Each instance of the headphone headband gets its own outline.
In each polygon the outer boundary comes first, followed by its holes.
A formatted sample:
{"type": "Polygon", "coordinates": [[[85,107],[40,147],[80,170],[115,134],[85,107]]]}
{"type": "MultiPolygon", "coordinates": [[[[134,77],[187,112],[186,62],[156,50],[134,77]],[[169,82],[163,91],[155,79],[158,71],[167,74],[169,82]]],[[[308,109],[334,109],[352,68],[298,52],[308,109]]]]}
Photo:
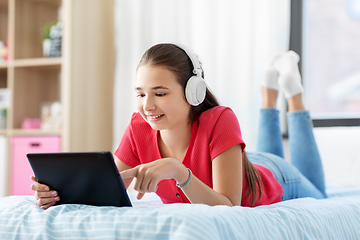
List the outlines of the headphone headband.
{"type": "Polygon", "coordinates": [[[193,73],[197,75],[198,77],[202,77],[202,71],[203,71],[201,66],[201,62],[199,60],[198,56],[191,50],[182,44],[177,43],[173,43],[173,44],[181,49],[187,54],[191,61],[194,69],[193,68],[193,73]]]}

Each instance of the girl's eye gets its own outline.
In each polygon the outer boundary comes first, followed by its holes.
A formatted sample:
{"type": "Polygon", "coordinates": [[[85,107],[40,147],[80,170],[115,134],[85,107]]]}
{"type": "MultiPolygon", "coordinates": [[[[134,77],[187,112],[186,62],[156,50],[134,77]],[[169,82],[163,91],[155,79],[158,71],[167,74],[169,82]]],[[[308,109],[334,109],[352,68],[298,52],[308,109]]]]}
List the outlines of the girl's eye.
{"type": "Polygon", "coordinates": [[[156,96],[161,97],[165,96],[167,94],[163,93],[157,93],[156,96]]]}
{"type": "Polygon", "coordinates": [[[137,95],[138,98],[144,97],[146,95],[139,93],[137,95]]]}

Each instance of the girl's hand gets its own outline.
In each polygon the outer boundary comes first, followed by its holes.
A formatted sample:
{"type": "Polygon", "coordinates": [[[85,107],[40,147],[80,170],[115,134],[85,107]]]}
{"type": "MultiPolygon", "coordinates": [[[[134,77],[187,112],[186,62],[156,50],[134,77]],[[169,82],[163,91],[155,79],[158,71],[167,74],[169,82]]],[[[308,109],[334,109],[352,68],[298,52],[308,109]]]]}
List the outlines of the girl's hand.
{"type": "Polygon", "coordinates": [[[137,199],[141,199],[145,193],[150,192],[156,192],[158,183],[163,180],[168,179],[175,179],[178,183],[182,184],[186,182],[189,176],[189,173],[186,167],[179,161],[175,159],[171,158],[164,158],[149,163],[140,165],[134,168],[120,172],[122,179],[132,178],[134,177],[136,178],[134,188],[138,192],[137,199]]]}
{"type": "Polygon", "coordinates": [[[46,209],[52,206],[60,199],[56,191],[50,191],[50,188],[46,185],[38,183],[36,178],[35,176],[31,176],[31,178],[35,183],[32,184],[31,187],[32,190],[36,191],[34,195],[36,199],[36,205],[37,205],[45,210],[46,209]]]}

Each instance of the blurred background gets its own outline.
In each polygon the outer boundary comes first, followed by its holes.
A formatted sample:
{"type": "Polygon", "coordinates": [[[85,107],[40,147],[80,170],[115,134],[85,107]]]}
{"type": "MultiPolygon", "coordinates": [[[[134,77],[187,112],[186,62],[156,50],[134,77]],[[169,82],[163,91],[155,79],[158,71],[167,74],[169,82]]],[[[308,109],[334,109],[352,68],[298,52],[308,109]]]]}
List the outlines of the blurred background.
{"type": "MultiPolygon", "coordinates": [[[[207,83],[223,105],[230,106],[238,116],[242,129],[243,136],[248,145],[248,150],[255,150],[257,132],[258,112],[260,105],[260,85],[264,70],[274,55],[290,48],[299,53],[301,57],[300,68],[302,73],[305,90],[304,98],[317,126],[325,126],[360,125],[360,50],[358,46],[360,41],[360,0],[330,0],[308,1],[271,0],[237,1],[233,0],[217,1],[196,0],[192,1],[176,1],[158,0],[144,1],[138,0],[132,1],[116,0],[115,5],[115,35],[116,50],[114,124],[115,129],[114,148],[119,141],[122,133],[129,120],[129,116],[134,109],[133,86],[136,66],[143,52],[152,45],[161,42],[178,42],[188,45],[199,55],[203,63],[207,83]]],[[[280,99],[279,108],[283,111],[287,108],[280,99]]],[[[286,136],[286,120],[283,115],[283,131],[286,136]]]]}
{"type": "MultiPolygon", "coordinates": [[[[72,151],[115,151],[135,109],[134,83],[137,65],[143,53],[152,45],[162,42],[182,43],[195,51],[202,61],[206,82],[222,104],[231,107],[237,115],[248,151],[256,151],[258,119],[261,102],[261,82],[266,68],[275,55],[290,49],[295,51],[302,57],[299,64],[305,90],[304,99],[313,119],[315,136],[323,159],[327,182],[344,185],[359,185],[360,153],[357,146],[360,139],[360,6],[360,0],[155,0],[0,0],[0,196],[12,194],[33,194],[29,188],[31,181],[28,176],[33,174],[26,157],[27,152],[72,151]]],[[[281,124],[284,142],[287,146],[286,104],[282,95],[277,103],[281,113],[281,124]]],[[[284,146],[286,159],[290,160],[288,148],[284,146]]]]}
{"type": "Polygon", "coordinates": [[[258,117],[261,100],[260,93],[260,85],[265,67],[269,64],[271,57],[278,52],[282,52],[289,48],[290,0],[257,0],[249,1],[227,0],[187,0],[179,1],[157,0],[136,0],[132,1],[118,0],[115,3],[115,33],[116,55],[115,83],[114,128],[114,147],[119,143],[122,134],[130,119],[131,114],[134,110],[134,81],[136,67],[144,51],[154,44],[161,42],[178,42],[186,45],[194,50],[199,56],[203,64],[205,79],[210,87],[222,104],[232,108],[239,119],[243,136],[249,150],[255,150],[258,117]]]}
{"type": "Polygon", "coordinates": [[[359,46],[360,40],[360,1],[356,0],[333,0],[329,1],[322,0],[318,1],[304,1],[303,12],[304,19],[303,24],[303,48],[302,55],[304,84],[306,88],[306,102],[314,118],[319,119],[360,118],[360,50],[359,46]]]}

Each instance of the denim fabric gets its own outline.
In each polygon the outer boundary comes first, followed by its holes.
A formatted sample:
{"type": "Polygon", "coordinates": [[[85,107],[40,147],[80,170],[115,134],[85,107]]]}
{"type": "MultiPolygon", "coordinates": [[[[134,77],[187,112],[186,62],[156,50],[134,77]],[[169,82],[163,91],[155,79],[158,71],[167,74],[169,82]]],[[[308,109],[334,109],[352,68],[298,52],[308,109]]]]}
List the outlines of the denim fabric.
{"type": "Polygon", "coordinates": [[[326,197],[323,170],[321,160],[314,137],[312,130],[312,122],[308,111],[288,112],[289,141],[291,161],[291,164],[283,159],[284,155],[283,153],[282,138],[280,128],[279,111],[275,109],[261,109],[260,122],[257,149],[257,153],[248,153],[249,160],[254,163],[264,166],[270,170],[283,187],[284,192],[281,200],[286,200],[304,197],[311,197],[319,199],[326,197]]]}

